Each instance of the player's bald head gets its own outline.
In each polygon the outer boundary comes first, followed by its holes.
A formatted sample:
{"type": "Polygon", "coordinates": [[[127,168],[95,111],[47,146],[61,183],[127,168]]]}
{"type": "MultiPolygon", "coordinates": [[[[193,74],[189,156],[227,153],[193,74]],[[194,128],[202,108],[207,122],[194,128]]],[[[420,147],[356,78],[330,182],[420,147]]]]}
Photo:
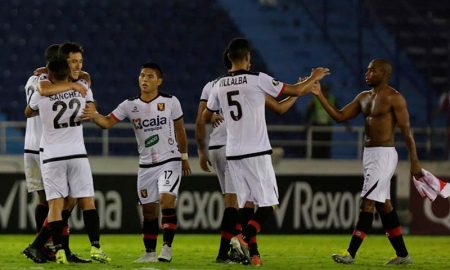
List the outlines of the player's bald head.
{"type": "Polygon", "coordinates": [[[372,64],[381,70],[385,74],[384,77],[388,80],[391,78],[393,71],[391,63],[388,60],[384,59],[375,59],[370,62],[374,63],[372,64]]]}

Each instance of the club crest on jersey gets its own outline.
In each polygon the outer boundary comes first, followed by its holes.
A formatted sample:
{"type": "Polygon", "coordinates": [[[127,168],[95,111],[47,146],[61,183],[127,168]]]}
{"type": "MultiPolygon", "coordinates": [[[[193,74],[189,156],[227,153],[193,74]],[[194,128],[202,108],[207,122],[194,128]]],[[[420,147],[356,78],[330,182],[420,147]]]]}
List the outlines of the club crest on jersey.
{"type": "Polygon", "coordinates": [[[160,135],[156,134],[151,136],[145,140],[145,147],[150,147],[158,143],[159,141],[159,136],[160,135]]]}
{"type": "Polygon", "coordinates": [[[158,111],[164,111],[165,109],[165,103],[157,103],[157,107],[158,111]]]}
{"type": "Polygon", "coordinates": [[[274,79],[273,78],[272,83],[274,86],[278,86],[280,82],[278,80],[274,79]]]}
{"type": "Polygon", "coordinates": [[[141,197],[143,198],[147,198],[148,196],[148,194],[147,189],[141,189],[140,192],[141,197]]]}
{"type": "Polygon", "coordinates": [[[161,126],[162,125],[167,124],[167,118],[165,117],[160,117],[159,115],[155,118],[146,119],[136,118],[132,119],[132,123],[133,123],[135,129],[141,129],[149,127],[161,126]]]}

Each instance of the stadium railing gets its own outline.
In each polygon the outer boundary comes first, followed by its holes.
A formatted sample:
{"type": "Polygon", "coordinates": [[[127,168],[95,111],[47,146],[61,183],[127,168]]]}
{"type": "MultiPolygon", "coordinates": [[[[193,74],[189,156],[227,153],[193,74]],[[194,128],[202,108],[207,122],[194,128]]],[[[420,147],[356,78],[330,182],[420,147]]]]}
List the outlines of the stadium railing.
{"type": "MultiPolygon", "coordinates": [[[[354,126],[349,130],[343,126],[315,126],[287,125],[268,125],[268,130],[272,146],[276,148],[282,148],[286,157],[311,159],[314,146],[331,146],[332,158],[343,159],[361,159],[364,137],[364,128],[360,126],[354,126]],[[328,141],[313,140],[313,135],[318,132],[332,132],[332,140],[328,141]]],[[[107,130],[100,129],[94,123],[84,123],[84,129],[85,142],[91,155],[110,156],[131,154],[136,156],[136,143],[131,124],[123,122],[116,125],[113,129],[107,130]],[[121,151],[120,146],[131,151],[121,151]]],[[[447,144],[447,128],[418,127],[413,129],[417,150],[421,159],[436,160],[447,158],[446,148],[447,144]]],[[[11,144],[23,144],[26,125],[26,121],[0,121],[0,155],[13,154],[9,151],[11,144]],[[10,130],[18,130],[22,132],[7,132],[10,130]]],[[[406,146],[398,129],[396,135],[396,146],[401,160],[407,158],[406,146]]],[[[190,150],[195,149],[196,145],[195,136],[195,124],[185,124],[190,150]]]]}

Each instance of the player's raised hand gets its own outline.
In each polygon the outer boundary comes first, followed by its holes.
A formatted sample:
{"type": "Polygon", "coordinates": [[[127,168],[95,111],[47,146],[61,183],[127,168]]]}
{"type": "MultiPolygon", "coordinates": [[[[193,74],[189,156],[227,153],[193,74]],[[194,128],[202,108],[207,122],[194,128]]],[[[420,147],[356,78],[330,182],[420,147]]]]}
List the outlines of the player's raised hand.
{"type": "Polygon", "coordinates": [[[72,83],[72,88],[76,91],[78,92],[83,96],[81,97],[85,97],[87,93],[87,90],[82,84],[78,83],[72,83]]]}
{"type": "Polygon", "coordinates": [[[38,67],[40,68],[36,68],[33,72],[33,75],[38,76],[39,76],[44,73],[48,73],[48,71],[47,67],[38,67]]]}
{"type": "Polygon", "coordinates": [[[330,74],[330,70],[327,68],[322,67],[312,68],[311,74],[310,76],[316,80],[320,80],[324,77],[330,74]]]}
{"type": "Polygon", "coordinates": [[[316,81],[313,85],[311,89],[311,92],[316,96],[320,95],[321,93],[321,85],[319,81],[316,81]]]}

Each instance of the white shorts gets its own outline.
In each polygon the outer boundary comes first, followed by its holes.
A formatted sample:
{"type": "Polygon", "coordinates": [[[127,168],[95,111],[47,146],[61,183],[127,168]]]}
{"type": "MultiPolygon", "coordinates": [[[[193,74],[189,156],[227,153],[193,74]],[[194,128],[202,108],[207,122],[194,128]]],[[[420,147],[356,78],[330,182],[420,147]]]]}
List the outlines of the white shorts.
{"type": "Polygon", "coordinates": [[[244,206],[247,201],[251,201],[261,207],[279,205],[278,199],[279,195],[274,171],[270,155],[262,155],[260,156],[252,157],[236,160],[228,160],[230,174],[235,185],[238,202],[240,208],[244,207],[244,206]]]}
{"type": "Polygon", "coordinates": [[[26,181],[28,192],[32,192],[37,191],[44,190],[44,185],[42,179],[39,153],[24,153],[24,166],[26,181]]]}
{"type": "Polygon", "coordinates": [[[75,158],[73,159],[54,161],[42,164],[41,166],[44,185],[47,201],[56,198],[64,198],[68,196],[75,198],[94,197],[93,179],[89,162],[87,158],[75,158]]]}
{"type": "Polygon", "coordinates": [[[236,193],[236,190],[229,171],[228,161],[226,159],[226,147],[225,146],[215,149],[209,149],[209,160],[217,175],[221,189],[223,194],[236,193]]]}
{"type": "Polygon", "coordinates": [[[384,203],[386,200],[390,199],[390,191],[391,179],[396,169],[398,161],[398,156],[394,147],[365,147],[363,155],[364,183],[363,188],[361,193],[361,197],[375,201],[384,203]]]}
{"type": "Polygon", "coordinates": [[[181,161],[175,160],[156,166],[147,168],[140,167],[138,171],[137,190],[140,204],[146,204],[154,202],[159,201],[159,193],[169,193],[177,197],[181,180],[182,170],[181,161]]]}

